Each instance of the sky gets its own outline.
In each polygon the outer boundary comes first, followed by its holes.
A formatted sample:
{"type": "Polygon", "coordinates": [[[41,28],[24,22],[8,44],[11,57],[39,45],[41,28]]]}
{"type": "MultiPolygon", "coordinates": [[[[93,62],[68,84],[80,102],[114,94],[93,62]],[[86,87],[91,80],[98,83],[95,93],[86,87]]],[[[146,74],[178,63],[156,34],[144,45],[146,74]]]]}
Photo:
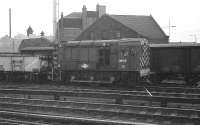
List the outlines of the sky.
{"type": "MultiPolygon", "coordinates": [[[[60,0],[59,12],[63,12],[64,15],[70,14],[72,12],[82,12],[82,6],[86,4],[87,10],[96,10],[96,4],[98,3],[102,5],[106,5],[106,11],[108,14],[129,15],[152,15],[157,22],[167,35],[169,34],[169,19],[171,26],[176,26],[170,29],[170,41],[173,42],[196,42],[194,41],[200,42],[200,0],[60,0]]],[[[45,32],[45,35],[53,35],[53,0],[0,0],[0,14],[1,18],[0,23],[0,37],[4,36],[9,34],[9,8],[13,9],[12,10],[12,36],[19,34],[26,34],[26,30],[29,25],[33,28],[34,34],[39,35],[42,30],[45,32]]]]}

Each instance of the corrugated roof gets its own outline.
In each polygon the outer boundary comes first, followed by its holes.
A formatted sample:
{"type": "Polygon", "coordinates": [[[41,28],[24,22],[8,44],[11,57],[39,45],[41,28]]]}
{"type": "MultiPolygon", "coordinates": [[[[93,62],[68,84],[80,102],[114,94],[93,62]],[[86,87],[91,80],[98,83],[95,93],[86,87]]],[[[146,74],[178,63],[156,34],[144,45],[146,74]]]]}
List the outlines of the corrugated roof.
{"type": "Polygon", "coordinates": [[[49,47],[53,46],[53,42],[52,44],[48,39],[42,37],[40,38],[36,38],[26,39],[22,40],[22,41],[19,47],[19,50],[21,50],[32,47],[34,48],[37,47],[35,48],[39,47],[37,48],[45,47],[49,47]]]}
{"type": "Polygon", "coordinates": [[[130,15],[109,15],[110,17],[126,26],[132,29],[142,35],[149,38],[149,39],[153,39],[155,38],[157,39],[162,38],[160,39],[167,37],[165,33],[163,31],[159,26],[155,20],[154,20],[152,16],[130,15]]]}

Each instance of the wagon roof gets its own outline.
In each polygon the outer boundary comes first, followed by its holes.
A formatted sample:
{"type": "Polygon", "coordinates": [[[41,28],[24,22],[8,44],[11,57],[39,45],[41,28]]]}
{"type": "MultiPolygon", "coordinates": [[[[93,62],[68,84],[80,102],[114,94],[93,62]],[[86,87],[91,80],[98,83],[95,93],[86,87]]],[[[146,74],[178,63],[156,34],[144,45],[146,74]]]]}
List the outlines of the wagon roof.
{"type": "Polygon", "coordinates": [[[190,43],[186,42],[188,43],[181,42],[183,43],[175,43],[161,44],[150,44],[150,47],[159,48],[163,47],[161,48],[172,47],[192,47],[197,46],[195,47],[200,47],[200,43],[196,43],[188,42],[190,43]]]}
{"type": "Polygon", "coordinates": [[[19,53],[15,52],[17,53],[5,52],[0,52],[0,57],[37,57],[35,55],[29,54],[22,54],[18,52],[19,53]]]}
{"type": "Polygon", "coordinates": [[[122,39],[105,40],[92,40],[76,41],[69,41],[63,44],[68,45],[104,45],[106,43],[112,43],[110,44],[115,43],[128,43],[132,45],[132,44],[136,44],[147,43],[147,40],[143,38],[124,38],[122,39]]]}

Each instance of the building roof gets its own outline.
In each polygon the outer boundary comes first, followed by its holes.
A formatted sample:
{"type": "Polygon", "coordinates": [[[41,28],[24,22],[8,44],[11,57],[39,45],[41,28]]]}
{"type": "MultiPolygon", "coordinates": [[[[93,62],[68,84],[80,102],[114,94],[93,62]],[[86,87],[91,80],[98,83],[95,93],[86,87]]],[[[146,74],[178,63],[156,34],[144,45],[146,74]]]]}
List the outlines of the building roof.
{"type": "Polygon", "coordinates": [[[96,18],[98,14],[96,11],[87,11],[87,17],[91,17],[96,18]]]}
{"type": "MultiPolygon", "coordinates": [[[[71,18],[69,19],[76,18],[81,18],[82,16],[82,12],[73,12],[68,15],[64,16],[64,18],[71,18]]],[[[96,18],[98,15],[99,14],[95,11],[87,11],[87,17],[91,17],[96,18]]]]}
{"type": "Polygon", "coordinates": [[[151,15],[150,16],[136,15],[109,15],[110,17],[119,22],[127,27],[132,29],[142,35],[150,39],[154,39],[155,38],[159,39],[159,38],[161,39],[167,37],[167,36],[160,27],[151,15]]]}
{"type": "MultiPolygon", "coordinates": [[[[168,37],[155,20],[151,15],[105,15],[111,18],[125,26],[131,29],[141,35],[149,39],[168,39],[168,37]]],[[[64,20],[63,24],[65,28],[81,28],[82,26],[82,12],[73,12],[66,16],[64,16],[64,20]]],[[[95,11],[87,11],[87,17],[96,18],[97,18],[98,13],[95,11]]],[[[98,22],[98,19],[97,20],[98,22]]]]}
{"type": "Polygon", "coordinates": [[[53,46],[53,42],[52,44],[48,39],[42,37],[40,38],[35,38],[21,40],[23,41],[21,43],[19,47],[20,52],[22,50],[32,50],[30,49],[34,50],[37,50],[37,48],[44,48],[45,51],[45,48],[52,47],[53,46]]]}
{"type": "MultiPolygon", "coordinates": [[[[167,40],[168,38],[168,37],[160,27],[151,15],[150,16],[138,15],[104,15],[100,18],[96,20],[98,21],[95,22],[90,26],[83,31],[82,32],[77,38],[79,39],[83,34],[83,33],[87,32],[90,28],[97,24],[97,22],[101,20],[103,18],[108,18],[113,20],[119,23],[132,30],[136,32],[141,36],[150,40],[152,39],[153,40],[157,39],[158,40],[163,40],[163,39],[167,40]]],[[[104,25],[104,23],[101,23],[101,25],[104,25]]]]}
{"type": "Polygon", "coordinates": [[[63,20],[63,24],[64,28],[81,28],[82,26],[82,20],[81,16],[82,18],[82,13],[80,12],[71,12],[73,13],[68,14],[70,15],[64,16],[63,20]]]}
{"type": "MultiPolygon", "coordinates": [[[[64,23],[63,21],[64,28],[81,28],[82,26],[82,12],[71,12],[73,13],[68,14],[70,15],[64,16],[64,23]]],[[[98,14],[96,11],[87,11],[87,17],[92,18],[97,18],[98,14]]]]}
{"type": "Polygon", "coordinates": [[[64,16],[64,18],[81,18],[82,14],[82,12],[73,12],[68,15],[64,16]]]}
{"type": "Polygon", "coordinates": [[[79,18],[64,18],[64,20],[63,24],[65,28],[81,28],[82,26],[82,20],[79,18]]]}

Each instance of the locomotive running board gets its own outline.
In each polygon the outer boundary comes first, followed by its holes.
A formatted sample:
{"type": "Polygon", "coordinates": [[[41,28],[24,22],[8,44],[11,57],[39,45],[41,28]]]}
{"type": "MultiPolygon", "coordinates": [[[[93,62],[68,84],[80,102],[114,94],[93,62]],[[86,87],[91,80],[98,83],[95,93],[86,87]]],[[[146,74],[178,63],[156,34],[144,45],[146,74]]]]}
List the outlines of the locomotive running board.
{"type": "Polygon", "coordinates": [[[105,84],[112,84],[114,82],[110,81],[95,81],[87,80],[89,81],[85,80],[70,80],[71,82],[84,83],[92,83],[105,84]]]}

